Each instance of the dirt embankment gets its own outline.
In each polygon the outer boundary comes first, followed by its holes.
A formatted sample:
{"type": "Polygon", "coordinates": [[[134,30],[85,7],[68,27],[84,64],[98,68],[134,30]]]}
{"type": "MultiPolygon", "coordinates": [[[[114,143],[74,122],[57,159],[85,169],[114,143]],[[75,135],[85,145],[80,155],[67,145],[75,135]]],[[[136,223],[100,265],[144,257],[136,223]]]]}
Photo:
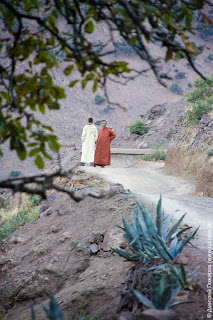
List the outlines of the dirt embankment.
{"type": "MultiPolygon", "coordinates": [[[[36,319],[41,320],[46,319],[41,303],[48,305],[51,291],[55,295],[66,318],[69,319],[79,308],[92,315],[99,312],[103,315],[102,319],[106,319],[115,311],[120,298],[120,293],[127,270],[132,266],[132,262],[126,262],[111,251],[110,246],[117,247],[125,242],[123,234],[114,224],[121,224],[122,216],[129,216],[135,204],[134,200],[121,193],[116,194],[109,198],[96,199],[88,197],[79,203],[74,202],[67,196],[60,193],[52,193],[40,208],[40,218],[33,223],[21,227],[14,233],[0,244],[0,319],[3,314],[6,320],[29,320],[31,303],[35,304],[36,319]]],[[[82,188],[106,188],[108,184],[102,179],[93,175],[89,176],[80,171],[73,179],[60,182],[67,186],[71,186],[77,189],[82,188]]]]}
{"type": "Polygon", "coordinates": [[[165,168],[169,171],[171,171],[183,176],[193,178],[197,180],[196,193],[197,195],[202,196],[213,197],[213,147],[212,143],[213,139],[213,114],[203,115],[203,116],[198,125],[193,127],[188,125],[184,117],[181,117],[175,128],[172,140],[167,152],[166,164],[165,168]]]}

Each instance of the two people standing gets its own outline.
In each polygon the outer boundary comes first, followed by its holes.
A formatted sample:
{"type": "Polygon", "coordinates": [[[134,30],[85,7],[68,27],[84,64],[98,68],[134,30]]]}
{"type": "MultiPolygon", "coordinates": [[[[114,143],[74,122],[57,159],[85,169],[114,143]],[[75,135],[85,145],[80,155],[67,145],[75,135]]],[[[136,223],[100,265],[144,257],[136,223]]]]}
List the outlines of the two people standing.
{"type": "Polygon", "coordinates": [[[111,156],[110,147],[111,141],[115,139],[116,135],[112,128],[107,127],[107,120],[102,120],[101,124],[102,128],[99,131],[97,136],[97,129],[93,123],[93,119],[89,117],[88,124],[83,128],[82,137],[82,153],[81,162],[88,163],[96,165],[103,167],[106,165],[110,165],[111,161],[111,156]],[[95,141],[96,143],[96,149],[95,146],[95,141]]]}

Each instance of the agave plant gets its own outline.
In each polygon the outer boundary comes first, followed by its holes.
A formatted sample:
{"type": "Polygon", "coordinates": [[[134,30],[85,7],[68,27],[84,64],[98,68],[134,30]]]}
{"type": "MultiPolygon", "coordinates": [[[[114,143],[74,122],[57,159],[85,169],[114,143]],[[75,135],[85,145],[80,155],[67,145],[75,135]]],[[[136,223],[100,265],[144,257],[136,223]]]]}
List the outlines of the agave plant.
{"type": "Polygon", "coordinates": [[[197,269],[196,267],[192,272],[191,272],[185,269],[185,268],[182,262],[179,262],[181,263],[177,266],[172,265],[171,263],[163,264],[149,268],[146,272],[154,271],[158,271],[159,270],[165,272],[169,275],[172,280],[173,283],[178,283],[183,289],[187,289],[192,290],[193,288],[191,284],[192,279],[197,269]]]}
{"type": "Polygon", "coordinates": [[[151,279],[151,300],[150,300],[144,295],[138,291],[133,289],[134,294],[136,295],[140,302],[144,304],[146,307],[150,308],[163,310],[167,310],[178,304],[183,303],[184,303],[184,301],[180,302],[174,302],[174,300],[178,294],[181,288],[178,284],[175,287],[171,285],[171,279],[168,275],[159,273],[158,276],[152,274],[151,279]]]}
{"type": "MultiPolygon", "coordinates": [[[[49,309],[45,306],[43,304],[43,308],[48,317],[48,319],[53,320],[65,320],[61,310],[58,304],[57,300],[53,294],[51,294],[50,301],[49,309]]],[[[31,320],[36,320],[36,318],[35,311],[33,306],[31,306],[31,320]]]]}
{"type": "Polygon", "coordinates": [[[112,248],[112,250],[116,252],[127,260],[138,260],[142,259],[145,261],[149,261],[157,257],[160,257],[167,261],[173,260],[177,254],[181,252],[183,248],[194,236],[199,228],[197,228],[185,241],[179,240],[180,235],[191,227],[182,228],[181,230],[178,229],[185,215],[182,216],[176,223],[172,223],[172,214],[165,218],[164,211],[162,208],[162,199],[160,195],[156,210],[156,219],[154,219],[154,213],[153,209],[149,212],[142,203],[137,202],[137,207],[132,214],[131,219],[131,226],[123,217],[123,227],[118,226],[123,229],[126,239],[127,239],[129,248],[131,253],[119,248],[112,248]]]}

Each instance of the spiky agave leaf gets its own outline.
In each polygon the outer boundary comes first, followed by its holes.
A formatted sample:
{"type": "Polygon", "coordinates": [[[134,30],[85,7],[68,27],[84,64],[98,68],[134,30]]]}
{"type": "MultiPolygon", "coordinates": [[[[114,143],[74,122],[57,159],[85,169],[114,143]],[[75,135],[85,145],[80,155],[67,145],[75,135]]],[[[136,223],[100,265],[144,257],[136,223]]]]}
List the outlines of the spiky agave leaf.
{"type": "Polygon", "coordinates": [[[47,315],[48,315],[49,319],[54,320],[64,320],[64,317],[59,306],[57,301],[54,295],[52,293],[51,295],[50,302],[50,306],[49,310],[45,305],[42,306],[47,315]]]}
{"type": "Polygon", "coordinates": [[[134,289],[132,290],[133,292],[141,303],[143,303],[146,307],[151,308],[155,308],[154,304],[147,298],[141,293],[138,291],[134,289]]]}
{"type": "Polygon", "coordinates": [[[168,232],[168,228],[171,222],[173,216],[171,213],[166,219],[164,224],[163,227],[162,237],[165,241],[166,239],[167,234],[168,232]]]}
{"type": "Polygon", "coordinates": [[[160,194],[160,198],[157,204],[156,215],[157,213],[156,220],[156,226],[157,234],[160,236],[162,236],[162,225],[164,217],[164,211],[162,209],[162,199],[160,194]]]}
{"type": "Polygon", "coordinates": [[[153,237],[151,236],[156,233],[156,229],[154,225],[153,221],[150,216],[148,212],[144,206],[144,205],[139,203],[138,201],[137,204],[144,219],[145,224],[147,229],[147,231],[149,235],[149,237],[153,237]]]}
{"type": "Polygon", "coordinates": [[[36,320],[36,318],[34,306],[35,305],[31,304],[31,320],[36,320]]]}
{"type": "Polygon", "coordinates": [[[153,238],[153,243],[156,249],[159,254],[164,260],[168,262],[169,261],[174,259],[174,258],[170,253],[167,246],[165,241],[160,237],[156,234],[153,238]]]}
{"type": "Polygon", "coordinates": [[[184,218],[186,214],[184,214],[177,222],[173,224],[172,228],[170,229],[166,236],[166,240],[168,241],[170,240],[172,236],[175,232],[184,218]]]}
{"type": "Polygon", "coordinates": [[[139,253],[135,254],[130,253],[120,248],[114,248],[110,247],[112,250],[118,254],[123,257],[127,260],[132,261],[136,261],[140,260],[143,256],[142,257],[142,252],[140,255],[139,253]]]}
{"type": "Polygon", "coordinates": [[[197,232],[199,228],[199,227],[197,228],[196,229],[193,233],[192,235],[188,236],[186,240],[182,241],[179,242],[178,247],[178,253],[180,253],[186,244],[189,243],[190,240],[194,237],[197,232]]]}
{"type": "Polygon", "coordinates": [[[123,220],[124,229],[124,233],[127,239],[128,243],[131,243],[135,237],[136,235],[136,230],[134,230],[126,220],[125,218],[121,219],[123,220]]]}

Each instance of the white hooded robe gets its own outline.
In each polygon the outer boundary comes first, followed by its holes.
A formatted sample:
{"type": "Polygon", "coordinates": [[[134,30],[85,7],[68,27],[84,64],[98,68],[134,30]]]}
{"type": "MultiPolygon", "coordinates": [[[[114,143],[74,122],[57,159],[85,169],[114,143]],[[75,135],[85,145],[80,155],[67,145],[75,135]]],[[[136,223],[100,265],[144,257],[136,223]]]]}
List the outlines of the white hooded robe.
{"type": "Polygon", "coordinates": [[[84,127],[82,133],[82,151],[81,162],[84,163],[89,163],[94,162],[95,143],[97,139],[98,135],[97,129],[95,125],[93,124],[89,124],[85,126],[84,127]]]}

